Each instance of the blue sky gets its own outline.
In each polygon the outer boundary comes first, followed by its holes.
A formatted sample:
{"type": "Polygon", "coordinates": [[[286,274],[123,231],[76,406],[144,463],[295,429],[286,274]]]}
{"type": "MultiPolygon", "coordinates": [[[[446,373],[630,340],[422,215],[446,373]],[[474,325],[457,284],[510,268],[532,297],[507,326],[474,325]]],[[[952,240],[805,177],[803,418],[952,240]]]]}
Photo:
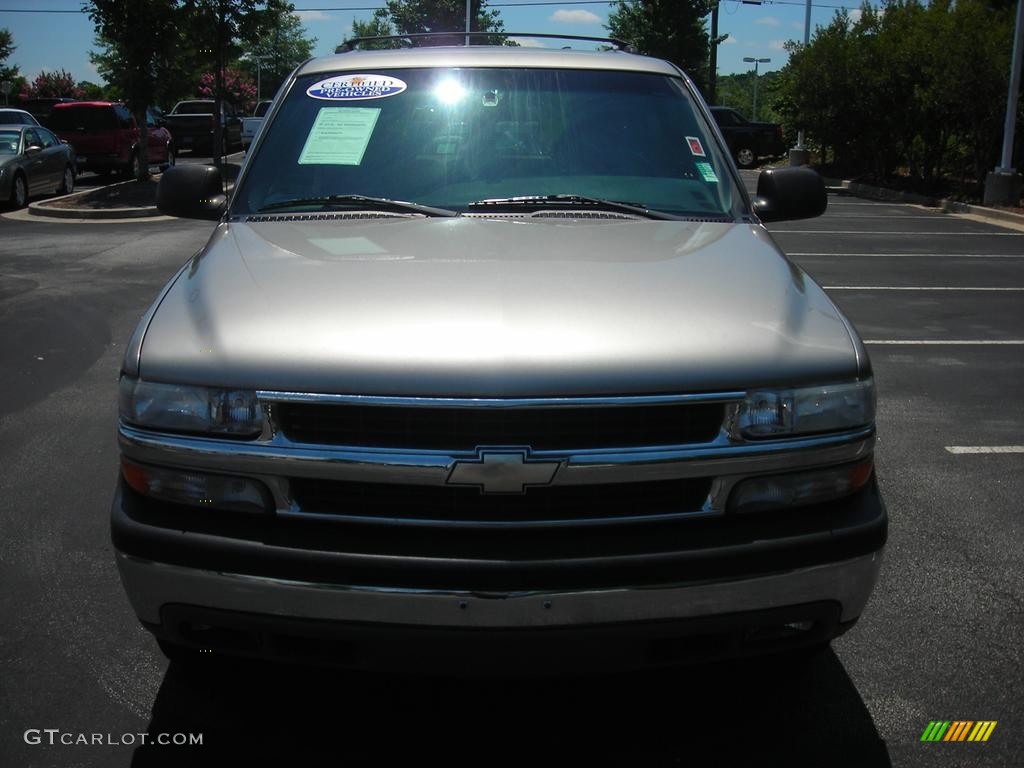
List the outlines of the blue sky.
{"type": "MultiPolygon", "coordinates": [[[[9,60],[31,79],[41,70],[67,69],[78,80],[100,81],[88,59],[93,40],[93,27],[87,16],[79,12],[82,4],[77,0],[0,0],[0,27],[10,29],[17,49],[9,60]],[[73,13],[19,13],[17,9],[69,11],[73,13]]],[[[720,33],[730,37],[719,49],[719,72],[723,75],[746,70],[750,66],[741,62],[744,57],[771,58],[771,64],[761,65],[761,72],[782,68],[787,56],[781,45],[788,39],[803,40],[804,6],[802,0],[778,0],[760,5],[743,4],[737,0],[723,0],[720,12],[720,33]]],[[[587,3],[569,2],[525,6],[520,3],[537,0],[492,0],[491,6],[500,9],[506,30],[586,35],[608,35],[604,25],[612,6],[605,0],[587,3]]],[[[367,20],[372,16],[372,10],[332,10],[340,8],[366,8],[384,4],[381,0],[297,0],[294,4],[310,35],[318,38],[315,54],[329,54],[350,30],[353,19],[367,20]]],[[[814,0],[822,4],[812,7],[812,27],[828,23],[843,0],[814,0]]]]}

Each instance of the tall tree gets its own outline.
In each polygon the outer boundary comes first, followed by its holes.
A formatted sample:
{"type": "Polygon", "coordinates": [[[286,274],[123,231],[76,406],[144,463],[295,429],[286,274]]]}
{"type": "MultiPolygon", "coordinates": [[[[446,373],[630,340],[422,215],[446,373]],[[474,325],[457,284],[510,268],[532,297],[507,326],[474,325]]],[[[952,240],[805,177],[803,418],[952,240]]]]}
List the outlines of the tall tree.
{"type": "Polygon", "coordinates": [[[705,18],[711,10],[712,2],[708,0],[618,0],[617,8],[610,13],[606,27],[613,36],[631,43],[642,53],[671,61],[685,71],[703,91],[707,87],[709,36],[705,24],[705,18]]]}
{"type": "MultiPolygon", "coordinates": [[[[466,3],[462,0],[387,0],[386,7],[377,10],[370,22],[353,21],[352,37],[414,34],[421,33],[452,33],[436,41],[446,44],[461,44],[464,40],[466,3]]],[[[494,36],[479,36],[470,39],[472,44],[500,44],[506,41],[500,33],[504,31],[504,24],[500,17],[500,11],[488,8],[486,0],[471,0],[470,11],[470,30],[476,32],[494,32],[494,36]]],[[[379,41],[364,45],[365,48],[383,48],[398,47],[400,43],[389,41],[379,41]]]]}
{"type": "Polygon", "coordinates": [[[149,176],[148,142],[145,110],[155,101],[158,79],[167,75],[167,62],[174,61],[179,39],[177,24],[178,3],[174,0],[88,0],[85,9],[94,24],[97,37],[108,44],[107,50],[112,62],[116,61],[118,69],[107,73],[117,86],[134,115],[140,131],[138,172],[136,177],[141,181],[149,176]]]}
{"type": "Polygon", "coordinates": [[[274,16],[264,27],[255,40],[245,47],[245,56],[239,63],[252,77],[253,81],[260,80],[261,97],[265,99],[275,92],[291,70],[311,56],[318,39],[307,36],[300,17],[287,7],[271,11],[274,16]]]}
{"type": "MultiPolygon", "coordinates": [[[[7,66],[6,61],[16,48],[13,43],[13,39],[9,30],[5,28],[0,28],[0,82],[7,81],[12,83],[11,90],[12,94],[17,92],[15,89],[15,82],[19,77],[18,66],[7,66]]],[[[5,98],[9,101],[10,95],[5,98]]]]}
{"type": "MultiPolygon", "coordinates": [[[[271,30],[275,21],[283,11],[292,11],[294,6],[284,0],[183,0],[183,24],[201,52],[208,52],[215,73],[215,115],[221,115],[224,98],[224,73],[228,62],[235,60],[244,52],[245,48],[252,45],[271,30]]],[[[220,166],[222,151],[225,145],[222,121],[218,118],[214,122],[214,163],[220,166]]]]}

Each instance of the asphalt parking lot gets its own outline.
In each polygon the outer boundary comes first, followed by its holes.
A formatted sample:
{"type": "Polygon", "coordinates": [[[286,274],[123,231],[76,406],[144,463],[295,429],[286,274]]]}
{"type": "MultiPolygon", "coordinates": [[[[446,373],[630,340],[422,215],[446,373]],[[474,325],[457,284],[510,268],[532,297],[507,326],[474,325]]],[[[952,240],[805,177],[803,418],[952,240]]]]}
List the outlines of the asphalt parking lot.
{"type": "Polygon", "coordinates": [[[212,763],[224,749],[236,753],[231,765],[271,748],[289,754],[287,765],[422,762],[529,765],[556,762],[632,765],[813,766],[1016,766],[1024,749],[1024,711],[1021,639],[1024,635],[1024,525],[1024,230],[908,205],[880,203],[833,194],[825,217],[771,226],[778,244],[835,298],[868,342],[879,391],[877,466],[890,517],[890,538],[879,584],[862,621],[809,666],[795,671],[766,662],[690,669],[667,675],[470,682],[355,675],[221,661],[194,670],[167,663],[131,613],[116,574],[107,529],[108,507],[116,475],[116,384],[120,355],[136,320],[174,270],[206,240],[212,224],[177,220],[77,224],[0,216],[0,520],[0,766],[184,766],[212,763]],[[998,724],[986,743],[921,743],[921,733],[932,720],[995,720],[998,724]],[[25,743],[26,729],[110,735],[120,744],[69,746],[25,743]],[[141,747],[139,734],[204,733],[203,747],[141,747]]]}

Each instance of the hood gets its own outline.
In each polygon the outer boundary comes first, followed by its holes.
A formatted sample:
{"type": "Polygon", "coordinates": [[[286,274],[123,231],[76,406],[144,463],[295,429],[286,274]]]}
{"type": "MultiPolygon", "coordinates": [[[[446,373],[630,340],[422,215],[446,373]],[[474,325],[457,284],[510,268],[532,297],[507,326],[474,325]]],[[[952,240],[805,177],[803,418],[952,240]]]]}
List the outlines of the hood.
{"type": "Polygon", "coordinates": [[[696,392],[847,379],[863,374],[862,350],[841,314],[817,285],[782,256],[763,228],[748,223],[459,217],[233,222],[220,224],[203,252],[180,275],[153,316],[141,346],[140,375],[149,380],[290,391],[419,396],[509,397],[696,392]]]}

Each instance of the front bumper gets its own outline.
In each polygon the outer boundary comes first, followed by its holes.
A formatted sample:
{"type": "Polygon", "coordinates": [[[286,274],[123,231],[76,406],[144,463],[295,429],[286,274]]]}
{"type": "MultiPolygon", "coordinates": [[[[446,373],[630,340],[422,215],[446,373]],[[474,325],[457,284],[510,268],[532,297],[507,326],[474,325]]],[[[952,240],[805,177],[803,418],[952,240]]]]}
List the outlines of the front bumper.
{"type": "MultiPolygon", "coordinates": [[[[244,655],[286,657],[351,666],[393,666],[413,646],[431,659],[430,648],[462,658],[481,655],[503,660],[505,670],[530,645],[546,649],[534,658],[574,656],[581,647],[643,647],[629,657],[649,666],[651,647],[676,650],[656,657],[673,662],[743,655],[821,642],[841,633],[861,615],[876,582],[888,524],[874,479],[862,492],[834,504],[835,510],[803,509],[800,515],[830,522],[815,532],[778,521],[787,534],[771,540],[755,532],[742,543],[691,541],[688,549],[638,558],[609,558],[607,562],[535,561],[488,563],[477,561],[428,563],[421,557],[376,557],[341,551],[329,539],[276,539],[268,529],[249,540],[230,539],[214,530],[188,531],[151,525],[147,501],[121,485],[113,502],[112,527],[119,571],[131,604],[142,622],[157,636],[176,643],[244,655]],[[680,640],[703,637],[701,654],[680,640]],[[748,641],[767,632],[768,643],[748,641]],[[496,652],[494,642],[512,653],[496,652]]],[[[423,668],[419,655],[408,663],[423,668]]]]}

